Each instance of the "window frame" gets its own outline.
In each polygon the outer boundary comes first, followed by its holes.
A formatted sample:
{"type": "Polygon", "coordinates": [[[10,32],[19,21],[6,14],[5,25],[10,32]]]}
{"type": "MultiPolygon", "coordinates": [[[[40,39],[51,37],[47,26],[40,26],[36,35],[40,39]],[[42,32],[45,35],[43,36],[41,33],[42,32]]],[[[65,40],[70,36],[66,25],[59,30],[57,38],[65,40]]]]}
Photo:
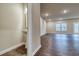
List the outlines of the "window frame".
{"type": "Polygon", "coordinates": [[[64,32],[62,31],[67,31],[67,23],[65,22],[60,22],[60,23],[56,23],[56,32],[57,31],[61,31],[64,32]],[[58,24],[60,25],[58,26],[57,27],[58,24]],[[63,30],[63,29],[64,29],[65,30],[63,30]]]}

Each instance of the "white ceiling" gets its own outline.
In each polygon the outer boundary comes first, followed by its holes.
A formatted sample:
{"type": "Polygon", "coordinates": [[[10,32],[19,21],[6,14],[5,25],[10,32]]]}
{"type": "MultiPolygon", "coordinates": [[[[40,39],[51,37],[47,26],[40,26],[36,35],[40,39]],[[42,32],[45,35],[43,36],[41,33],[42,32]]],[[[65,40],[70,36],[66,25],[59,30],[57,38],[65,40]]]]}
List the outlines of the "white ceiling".
{"type": "Polygon", "coordinates": [[[41,17],[48,21],[48,19],[56,20],[60,18],[68,19],[69,18],[79,17],[79,3],[56,3],[58,4],[54,3],[44,3],[40,4],[40,6],[41,10],[40,8],[41,12],[41,17]],[[64,10],[68,10],[69,12],[65,14],[61,12],[64,10]],[[48,15],[50,16],[45,16],[46,13],[50,14],[48,15]]]}

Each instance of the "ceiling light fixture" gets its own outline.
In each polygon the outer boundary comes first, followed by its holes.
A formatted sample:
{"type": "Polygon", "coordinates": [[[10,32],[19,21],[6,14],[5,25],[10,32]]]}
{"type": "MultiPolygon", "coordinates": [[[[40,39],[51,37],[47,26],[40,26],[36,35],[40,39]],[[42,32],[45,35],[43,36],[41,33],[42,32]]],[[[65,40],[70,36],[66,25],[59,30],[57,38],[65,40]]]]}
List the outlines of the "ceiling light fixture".
{"type": "Polygon", "coordinates": [[[47,14],[46,12],[45,16],[49,16],[48,12],[47,14]]]}
{"type": "Polygon", "coordinates": [[[67,10],[64,10],[63,13],[66,14],[67,12],[67,10]]]}
{"type": "Polygon", "coordinates": [[[63,10],[63,11],[61,12],[65,14],[69,12],[69,10],[63,10]]]}

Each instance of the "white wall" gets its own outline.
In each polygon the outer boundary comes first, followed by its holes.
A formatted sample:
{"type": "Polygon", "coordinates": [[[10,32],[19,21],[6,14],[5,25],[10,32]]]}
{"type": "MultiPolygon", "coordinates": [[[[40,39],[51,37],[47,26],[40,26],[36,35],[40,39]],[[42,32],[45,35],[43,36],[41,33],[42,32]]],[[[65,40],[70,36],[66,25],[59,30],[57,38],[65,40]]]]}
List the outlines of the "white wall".
{"type": "Polygon", "coordinates": [[[34,3],[36,4],[32,4],[32,52],[34,52],[40,45],[40,4],[36,3],[38,4],[34,3]]]}
{"type": "Polygon", "coordinates": [[[47,30],[47,33],[55,33],[55,23],[53,22],[47,22],[47,27],[46,25],[47,29],[46,27],[47,30]]]}
{"type": "Polygon", "coordinates": [[[44,35],[45,33],[46,35],[46,21],[44,19],[40,17],[40,36],[44,35]]]}
{"type": "Polygon", "coordinates": [[[23,18],[23,5],[21,4],[0,4],[0,51],[4,50],[11,47],[20,43],[22,43],[22,32],[23,18]]]}
{"type": "Polygon", "coordinates": [[[40,43],[40,4],[38,2],[37,4],[35,3],[33,4],[28,4],[28,37],[27,41],[29,42],[27,42],[28,44],[27,48],[28,46],[28,55],[34,55],[34,54],[38,48],[39,48],[41,44],[40,43]]]}

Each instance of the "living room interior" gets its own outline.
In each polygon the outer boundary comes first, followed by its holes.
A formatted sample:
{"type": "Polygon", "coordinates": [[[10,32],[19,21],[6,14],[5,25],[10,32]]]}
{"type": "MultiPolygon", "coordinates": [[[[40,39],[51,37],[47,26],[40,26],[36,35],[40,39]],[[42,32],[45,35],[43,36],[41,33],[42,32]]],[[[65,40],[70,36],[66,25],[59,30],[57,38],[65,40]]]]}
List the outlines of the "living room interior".
{"type": "Polygon", "coordinates": [[[78,11],[79,9],[79,5],[77,2],[76,4],[72,3],[73,4],[69,3],[65,3],[67,4],[63,3],[62,4],[60,3],[24,3],[26,4],[22,3],[15,3],[11,4],[13,3],[7,4],[9,3],[2,3],[4,4],[0,4],[0,32],[1,30],[0,35],[0,55],[3,56],[78,56],[79,54],[79,15],[78,17],[79,13],[78,11]]]}
{"type": "MultiPolygon", "coordinates": [[[[71,3],[73,4],[69,3],[41,3],[40,6],[40,15],[42,19],[42,20],[46,21],[46,25],[45,29],[46,27],[46,32],[41,38],[41,46],[42,46],[38,52],[35,54],[38,56],[78,56],[79,54],[79,10],[78,12],[79,8],[78,9],[79,5],[78,3],[71,3]]],[[[44,27],[41,28],[44,29],[44,27]]],[[[44,22],[43,24],[45,25],[44,22]]]]}

